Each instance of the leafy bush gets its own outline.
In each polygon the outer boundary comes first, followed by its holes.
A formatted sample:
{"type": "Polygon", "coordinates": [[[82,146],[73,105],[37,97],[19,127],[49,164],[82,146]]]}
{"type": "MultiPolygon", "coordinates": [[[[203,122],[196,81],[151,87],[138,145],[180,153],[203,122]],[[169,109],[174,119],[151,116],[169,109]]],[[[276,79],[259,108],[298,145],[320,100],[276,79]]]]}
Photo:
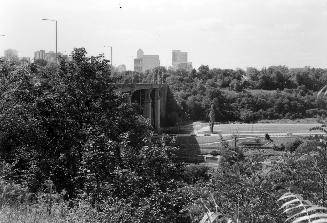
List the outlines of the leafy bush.
{"type": "Polygon", "coordinates": [[[214,150],[210,152],[211,155],[216,156],[220,155],[220,152],[218,150],[214,150]]]}
{"type": "Polygon", "coordinates": [[[309,139],[306,140],[301,144],[297,147],[296,152],[301,153],[309,153],[311,151],[315,151],[317,147],[318,146],[320,145],[319,141],[315,140],[307,140],[309,139]]]}
{"type": "Polygon", "coordinates": [[[167,82],[177,101],[179,114],[180,118],[185,119],[189,118],[194,121],[203,120],[207,120],[210,103],[213,101],[215,105],[215,120],[222,122],[235,121],[251,122],[263,119],[269,119],[314,117],[324,114],[326,109],[326,99],[319,99],[317,102],[314,92],[320,89],[326,81],[324,75],[327,71],[323,70],[306,68],[295,70],[280,66],[275,66],[260,70],[252,69],[248,71],[223,69],[210,69],[206,66],[201,66],[198,71],[184,72],[167,71],[167,82]],[[265,89],[263,90],[251,90],[239,92],[244,86],[250,89],[265,89]],[[310,72],[310,78],[307,77],[310,72]]]}
{"type": "Polygon", "coordinates": [[[209,172],[209,167],[199,164],[191,164],[186,166],[183,175],[183,179],[189,184],[193,184],[199,181],[208,181],[210,177],[209,172]]]}
{"type": "Polygon", "coordinates": [[[23,185],[13,183],[12,181],[11,183],[4,181],[6,180],[0,180],[0,204],[1,206],[8,205],[16,205],[29,201],[31,198],[32,194],[28,192],[28,188],[21,186],[23,185]]]}
{"type": "Polygon", "coordinates": [[[293,152],[297,150],[297,149],[303,142],[302,140],[297,138],[297,139],[291,142],[287,142],[285,146],[285,150],[291,152],[293,152]]]}

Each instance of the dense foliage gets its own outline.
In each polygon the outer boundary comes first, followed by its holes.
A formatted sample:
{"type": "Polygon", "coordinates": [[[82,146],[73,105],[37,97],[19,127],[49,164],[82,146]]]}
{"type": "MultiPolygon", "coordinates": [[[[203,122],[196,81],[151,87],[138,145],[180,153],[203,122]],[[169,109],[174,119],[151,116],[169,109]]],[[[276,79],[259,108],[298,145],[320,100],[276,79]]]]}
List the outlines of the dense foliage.
{"type": "Polygon", "coordinates": [[[241,70],[232,70],[210,69],[206,66],[201,66],[198,70],[190,73],[184,71],[178,72],[172,72],[167,78],[167,82],[174,93],[175,97],[185,114],[192,120],[209,120],[208,113],[211,101],[214,101],[216,112],[216,121],[223,122],[234,121],[251,122],[264,119],[279,119],[283,118],[290,119],[325,116],[326,102],[322,99],[316,100],[316,92],[325,82],[327,75],[326,70],[305,68],[303,69],[288,69],[285,67],[272,67],[258,71],[254,69],[249,69],[245,72],[241,70]],[[267,76],[270,80],[264,80],[267,76]],[[307,77],[306,81],[302,80],[307,77]],[[285,84],[280,86],[277,84],[285,84]]]}
{"type": "Polygon", "coordinates": [[[113,206],[119,201],[119,205],[129,207],[130,215],[137,215],[142,222],[152,222],[158,219],[177,219],[181,208],[179,204],[179,194],[174,192],[182,180],[183,165],[173,161],[175,147],[165,138],[153,141],[151,127],[148,121],[138,113],[138,109],[128,103],[124,95],[115,93],[109,63],[100,56],[87,58],[85,48],[74,50],[72,55],[73,61],[62,59],[59,64],[40,65],[36,63],[28,66],[23,66],[2,61],[0,65],[1,74],[0,133],[0,159],[12,166],[12,171],[4,175],[4,179],[27,188],[29,192],[36,194],[45,190],[49,192],[47,185],[51,182],[52,192],[63,193],[66,200],[83,199],[99,210],[105,204],[113,206]]]}
{"type": "MultiPolygon", "coordinates": [[[[140,115],[138,106],[128,103],[126,97],[115,91],[110,65],[101,56],[88,58],[84,48],[73,50],[72,60],[61,59],[59,64],[43,64],[38,62],[30,65],[22,65],[0,61],[0,160],[0,219],[15,219],[12,214],[4,215],[4,211],[14,210],[34,222],[139,222],[198,222],[208,210],[217,210],[229,219],[242,222],[281,222],[284,216],[278,212],[278,206],[275,201],[288,189],[301,194],[320,205],[326,205],[326,142],[324,137],[299,140],[290,145],[286,145],[287,149],[272,157],[261,155],[246,155],[236,146],[232,148],[225,142],[219,150],[220,156],[216,170],[203,165],[181,163],[176,155],[178,151],[174,140],[165,135],[159,136],[154,135],[149,122],[140,115]]],[[[161,78],[172,84],[168,102],[173,108],[170,112],[172,122],[184,119],[207,119],[210,106],[214,108],[212,120],[222,121],[233,120],[251,121],[262,117],[277,118],[287,116],[306,117],[310,111],[315,115],[325,108],[324,101],[314,101],[314,93],[301,87],[288,90],[265,93],[236,92],[221,89],[213,73],[220,71],[203,66],[199,70],[189,73],[182,71],[173,73],[162,68],[155,70],[157,74],[156,80],[161,78]]],[[[228,71],[233,75],[243,76],[242,71],[228,71]]],[[[230,85],[238,86],[232,78],[230,85]]]]}
{"type": "Polygon", "coordinates": [[[182,120],[190,120],[194,121],[203,120],[209,121],[208,113],[212,101],[215,103],[216,115],[215,120],[219,122],[238,121],[247,122],[251,122],[263,119],[279,119],[284,118],[288,119],[307,118],[326,116],[326,101],[323,99],[317,100],[315,95],[327,82],[327,70],[307,67],[303,68],[291,69],[284,66],[273,66],[259,70],[253,68],[249,68],[245,71],[240,69],[235,70],[229,69],[211,69],[207,66],[202,65],[196,70],[189,72],[182,70],[175,71],[171,70],[167,70],[163,67],[157,68],[151,72],[140,74],[129,71],[123,74],[114,74],[121,77],[123,82],[148,82],[157,81],[160,76],[163,81],[167,83],[172,92],[177,103],[172,109],[174,112],[168,112],[175,118],[171,121],[182,120]]]}

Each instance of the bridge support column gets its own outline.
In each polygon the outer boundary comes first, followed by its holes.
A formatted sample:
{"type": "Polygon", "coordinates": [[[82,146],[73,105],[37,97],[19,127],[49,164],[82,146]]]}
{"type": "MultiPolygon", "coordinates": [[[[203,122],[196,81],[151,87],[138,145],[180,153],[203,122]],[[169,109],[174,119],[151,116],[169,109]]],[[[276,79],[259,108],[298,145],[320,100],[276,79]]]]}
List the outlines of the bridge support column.
{"type": "Polygon", "coordinates": [[[151,102],[152,104],[151,95],[151,90],[145,90],[145,94],[144,107],[144,117],[150,119],[150,121],[152,121],[151,118],[151,102]]]}
{"type": "Polygon", "coordinates": [[[130,91],[132,92],[129,92],[128,99],[128,103],[131,104],[132,104],[132,98],[134,91],[130,91]]]}
{"type": "Polygon", "coordinates": [[[155,89],[154,102],[154,111],[155,109],[154,114],[155,112],[154,117],[154,126],[157,131],[161,130],[160,129],[160,95],[159,93],[160,89],[155,89]]]}
{"type": "Polygon", "coordinates": [[[132,93],[129,93],[128,97],[127,95],[127,102],[128,104],[132,104],[132,93]]]}

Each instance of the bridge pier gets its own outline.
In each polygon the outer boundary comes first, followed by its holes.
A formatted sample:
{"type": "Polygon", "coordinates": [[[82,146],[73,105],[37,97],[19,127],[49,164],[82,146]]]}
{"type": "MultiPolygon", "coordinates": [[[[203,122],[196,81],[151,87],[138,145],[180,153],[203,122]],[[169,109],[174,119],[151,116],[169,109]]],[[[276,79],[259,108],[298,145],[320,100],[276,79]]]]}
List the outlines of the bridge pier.
{"type": "Polygon", "coordinates": [[[155,89],[154,92],[155,93],[154,96],[154,120],[155,118],[154,123],[154,127],[158,132],[160,129],[160,95],[159,93],[160,89],[155,89]]]}
{"type": "Polygon", "coordinates": [[[128,96],[127,101],[129,104],[132,104],[132,101],[133,91],[131,91],[128,96]]]}
{"type": "Polygon", "coordinates": [[[152,125],[156,131],[160,131],[161,121],[165,122],[166,114],[167,90],[167,86],[156,83],[152,83],[150,84],[146,83],[134,84],[136,83],[130,84],[116,84],[112,84],[116,87],[115,91],[128,93],[131,94],[127,98],[127,102],[131,104],[133,102],[137,103],[143,107],[143,116],[149,119],[152,125]],[[134,92],[137,96],[136,99],[134,92]]]}
{"type": "Polygon", "coordinates": [[[152,119],[151,117],[152,111],[151,107],[152,108],[151,90],[152,89],[146,89],[145,92],[144,109],[144,117],[150,119],[150,120],[152,124],[152,119]]]}

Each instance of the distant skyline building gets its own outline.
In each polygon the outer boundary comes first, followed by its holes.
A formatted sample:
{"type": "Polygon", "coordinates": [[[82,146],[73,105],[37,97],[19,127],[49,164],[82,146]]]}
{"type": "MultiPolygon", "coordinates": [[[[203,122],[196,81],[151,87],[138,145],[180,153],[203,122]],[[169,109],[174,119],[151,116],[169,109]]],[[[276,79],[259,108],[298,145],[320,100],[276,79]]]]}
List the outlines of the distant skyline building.
{"type": "Polygon", "coordinates": [[[45,60],[45,50],[38,50],[40,51],[35,51],[34,54],[34,60],[45,60]]]}
{"type": "Polygon", "coordinates": [[[144,55],[144,53],[142,49],[139,49],[137,52],[137,58],[142,58],[144,55]]]}
{"type": "Polygon", "coordinates": [[[183,52],[179,50],[172,50],[172,65],[173,67],[181,63],[187,63],[188,55],[188,53],[187,52],[183,52]]]}
{"type": "MultiPolygon", "coordinates": [[[[56,63],[56,53],[53,51],[45,52],[45,50],[38,50],[40,51],[35,51],[34,54],[34,60],[39,60],[39,59],[47,61],[49,63],[56,63]]],[[[58,53],[58,56],[62,55],[59,51],[58,53]]]]}
{"type": "Polygon", "coordinates": [[[160,66],[160,62],[159,55],[144,55],[144,53],[142,49],[139,49],[137,52],[137,58],[134,59],[134,71],[139,72],[145,72],[146,70],[150,70],[156,67],[160,66]]]}
{"type": "Polygon", "coordinates": [[[124,64],[120,64],[122,65],[118,65],[117,68],[117,72],[122,73],[120,72],[125,72],[126,70],[126,65],[124,64]]]}
{"type": "Polygon", "coordinates": [[[190,62],[188,62],[188,54],[187,52],[183,52],[179,50],[172,50],[172,66],[173,70],[183,69],[189,71],[193,69],[192,67],[192,63],[190,62]]]}
{"type": "Polygon", "coordinates": [[[17,61],[19,60],[18,55],[18,51],[14,49],[8,49],[4,51],[4,57],[6,60],[13,61],[17,61]]]}
{"type": "MultiPolygon", "coordinates": [[[[52,51],[49,51],[49,52],[45,54],[45,60],[49,63],[56,63],[56,53],[52,51]]],[[[58,55],[59,57],[59,52],[58,55]]]]}

